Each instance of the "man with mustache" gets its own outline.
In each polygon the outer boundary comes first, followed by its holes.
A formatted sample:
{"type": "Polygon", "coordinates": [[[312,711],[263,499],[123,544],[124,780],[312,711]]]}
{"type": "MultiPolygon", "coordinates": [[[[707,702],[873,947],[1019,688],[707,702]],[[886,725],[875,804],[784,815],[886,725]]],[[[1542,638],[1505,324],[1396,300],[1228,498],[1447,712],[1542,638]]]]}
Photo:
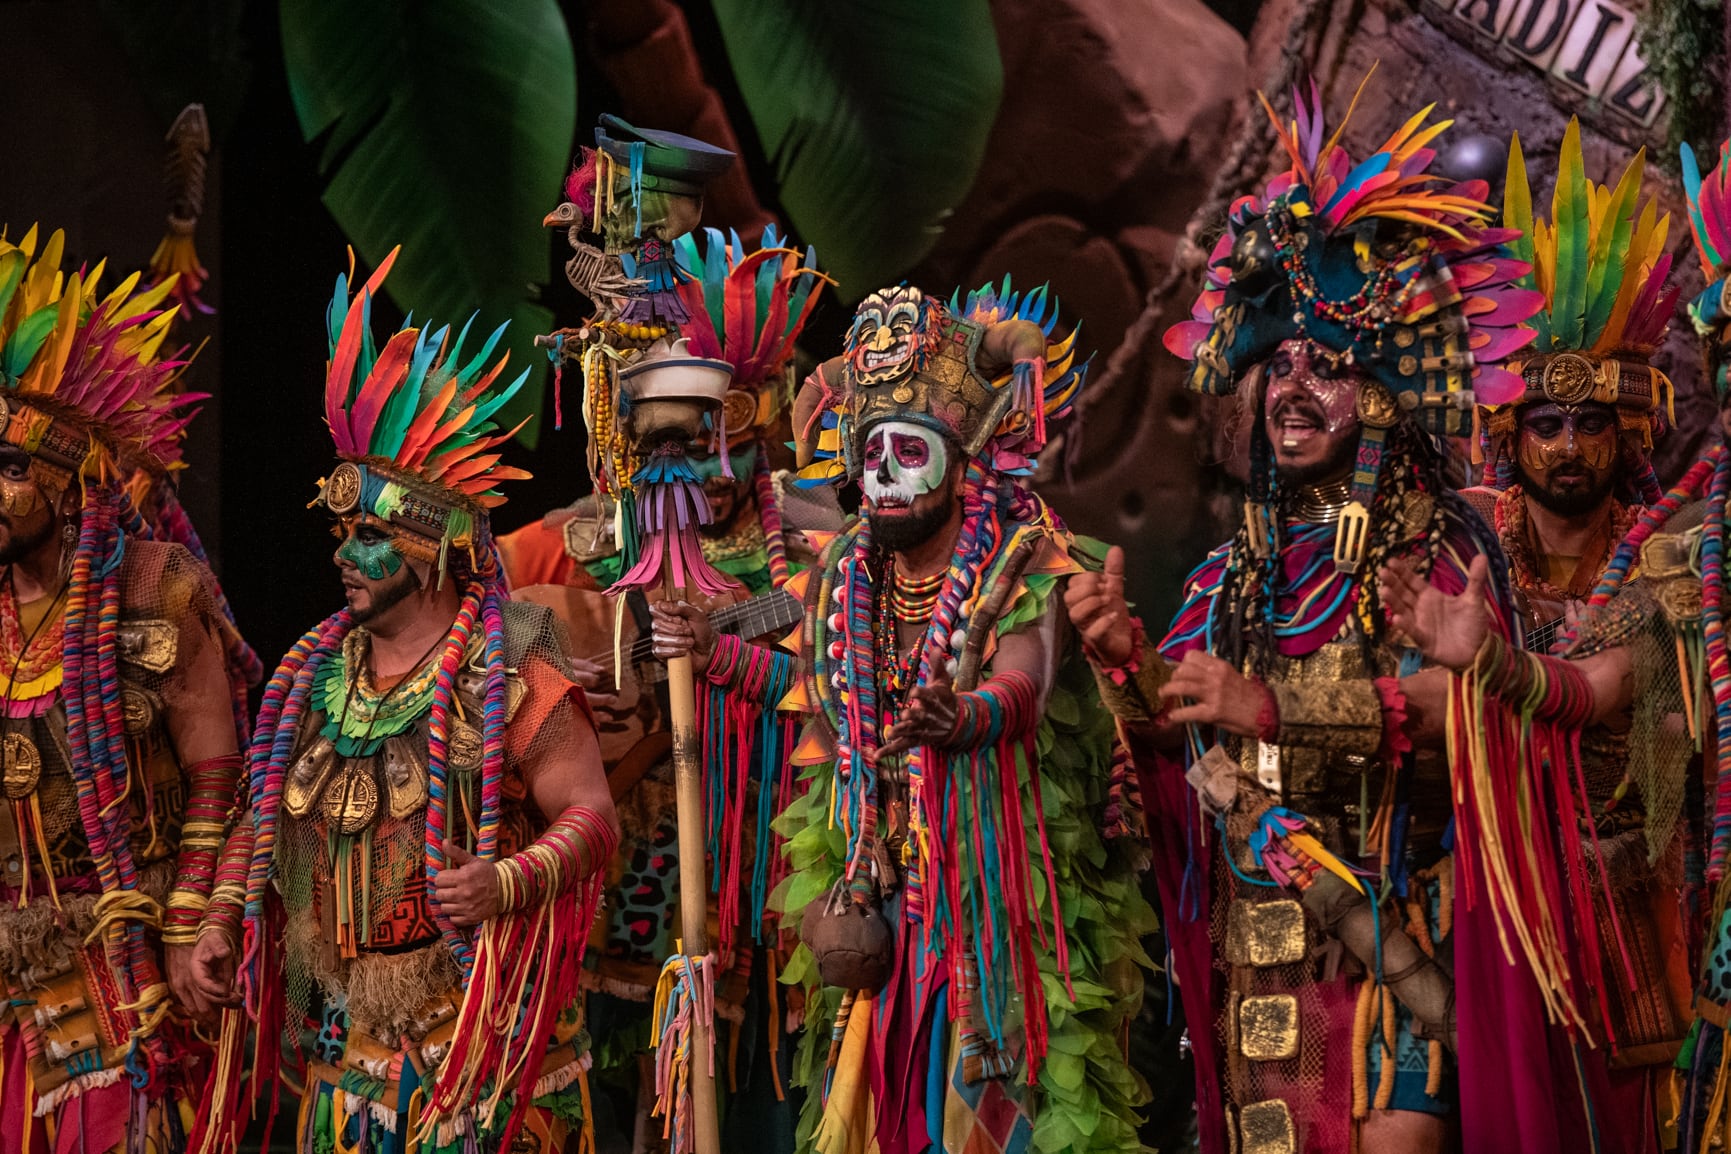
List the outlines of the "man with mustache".
{"type": "Polygon", "coordinates": [[[372,301],[397,255],[394,249],[355,296],[342,275],[329,309],[325,412],[338,456],[315,499],[331,516],[345,604],[288,651],[266,688],[249,754],[249,811],[228,839],[194,948],[193,977],[203,995],[228,1007],[194,1149],[235,1150],[256,1100],[280,1075],[301,1087],[295,1149],[559,1150],[568,1130],[587,1124],[588,1042],[580,1027],[580,962],[618,830],[586,702],[571,678],[564,634],[546,608],[510,602],[490,529],[490,511],[506,500],[497,485],[528,474],[501,463],[499,450],[518,430],[494,420],[527,376],[502,380],[505,361],[487,364],[504,326],[474,355],[447,326],[405,327],[379,342],[369,330],[372,301]]]}
{"type": "Polygon", "coordinates": [[[1574,1150],[1590,1140],[1570,1049],[1548,1050],[1547,1009],[1580,1024],[1595,1007],[1596,977],[1554,936],[1523,935],[1510,926],[1551,926],[1536,880],[1568,876],[1532,790],[1560,785],[1534,734],[1504,733],[1489,751],[1476,740],[1504,715],[1476,688],[1451,694],[1445,670],[1427,667],[1393,623],[1375,575],[1389,559],[1402,559],[1423,587],[1466,594],[1501,637],[1518,629],[1495,538],[1449,483],[1434,437],[1466,432],[1472,399],[1507,405],[1523,382],[1498,364],[1535,337],[1524,324],[1545,300],[1519,283],[1532,266],[1504,248],[1517,234],[1493,227],[1482,180],[1448,188],[1425,173],[1438,127],[1415,116],[1359,166],[1325,130],[1315,90],[1278,129],[1293,167],[1234,208],[1192,320],[1168,333],[1167,346],[1193,363],[1189,387],[1217,395],[1237,389],[1258,405],[1243,527],[1188,580],[1187,601],[1159,646],[1146,646],[1122,596],[1121,560],[1072,581],[1066,597],[1141,773],[1174,967],[1197,1063],[1198,1118],[1203,1150],[1307,1151],[1574,1150]]]}
{"type": "Polygon", "coordinates": [[[808,788],[787,800],[776,822],[791,875],[777,894],[785,925],[797,925],[804,944],[783,975],[803,989],[805,1025],[793,1079],[806,1093],[798,1149],[919,1154],[940,1150],[1118,1151],[1136,1147],[1136,1111],[1147,1091],[1127,1066],[1120,1037],[1143,988],[1137,940],[1151,917],[1135,882],[1132,847],[1109,836],[1111,728],[1056,598],[1099,550],[1072,535],[1021,479],[1046,441],[1046,422],[1067,409],[1086,366],[1072,357],[1076,333],[1049,343],[1043,327],[1056,323],[1042,289],[1022,297],[1004,288],[945,303],[907,285],[868,294],[856,312],[843,354],[809,377],[794,408],[807,481],[860,482],[862,512],[825,548],[821,561],[789,583],[806,594],[797,657],[712,634],[690,605],[655,605],[657,654],[691,654],[702,679],[723,692],[728,713],[753,702],[796,715],[804,727],[789,760],[808,788]]]}
{"type": "Polygon", "coordinates": [[[181,1154],[210,1052],[197,1032],[212,1008],[193,982],[192,953],[240,780],[248,668],[257,664],[235,631],[216,579],[184,544],[197,542],[169,488],[156,489],[158,518],[147,525],[133,499],[177,457],[193,394],[175,394],[182,361],[160,353],[174,310],[160,308],[176,281],[138,292],[138,277],[99,292],[100,270],[61,268],[65,236],[30,228],[15,245],[0,235],[0,735],[0,993],[0,1149],[13,1152],[149,1150],[181,1154]]]}
{"type": "MultiPolygon", "coordinates": [[[[1550,652],[1601,581],[1640,511],[1663,496],[1648,456],[1670,410],[1671,382],[1649,359],[1664,337],[1679,289],[1667,284],[1666,227],[1654,203],[1640,204],[1644,156],[1638,154],[1612,188],[1585,178],[1579,125],[1571,122],[1562,142],[1551,221],[1534,220],[1525,164],[1517,138],[1512,144],[1504,222],[1523,231],[1514,247],[1541,266],[1575,250],[1586,258],[1539,283],[1546,306],[1533,320],[1540,338],[1508,363],[1524,384],[1513,403],[1480,406],[1485,484],[1463,494],[1494,527],[1506,555],[1528,651],[1550,652]],[[1596,226],[1586,205],[1604,202],[1596,226]]],[[[1584,786],[1595,829],[1574,829],[1586,856],[1608,863],[1590,902],[1573,911],[1583,933],[1595,935],[1610,978],[1598,992],[1603,1018],[1590,1023],[1598,1048],[1582,1057],[1591,1079],[1602,1150],[1637,1153],[1657,1149],[1659,1134],[1651,1104],[1687,1034],[1691,1002],[1682,870],[1670,863],[1682,854],[1686,759],[1670,759],[1667,772],[1630,772],[1631,717],[1623,712],[1583,731],[1581,751],[1584,786]]],[[[1639,743],[1666,742],[1662,732],[1633,734],[1639,743]]],[[[1677,664],[1674,651],[1660,654],[1667,667],[1677,664]]]]}

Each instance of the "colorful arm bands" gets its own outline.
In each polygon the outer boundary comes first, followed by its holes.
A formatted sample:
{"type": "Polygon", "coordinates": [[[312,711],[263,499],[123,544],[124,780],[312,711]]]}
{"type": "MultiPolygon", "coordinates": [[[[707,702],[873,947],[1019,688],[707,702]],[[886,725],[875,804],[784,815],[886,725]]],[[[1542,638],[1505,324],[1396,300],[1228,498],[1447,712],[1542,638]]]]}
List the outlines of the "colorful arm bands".
{"type": "Polygon", "coordinates": [[[746,642],[736,635],[725,634],[717,637],[705,676],[711,683],[725,687],[736,696],[761,706],[774,707],[780,699],[770,700],[777,686],[783,695],[791,681],[792,657],[775,649],[746,642]]]}
{"type": "Polygon", "coordinates": [[[1481,695],[1497,698],[1533,718],[1569,727],[1586,725],[1594,715],[1594,696],[1590,683],[1574,664],[1564,659],[1530,653],[1510,646],[1504,638],[1494,632],[1487,634],[1470,667],[1461,674],[1474,682],[1481,695]]]}
{"type": "Polygon", "coordinates": [[[197,931],[199,935],[209,932],[222,932],[232,941],[239,941],[245,906],[249,872],[255,844],[255,830],[251,816],[247,815],[237,822],[223,849],[221,859],[216,869],[214,885],[197,931]]]}
{"type": "Polygon", "coordinates": [[[162,933],[163,942],[173,945],[190,945],[196,938],[201,919],[212,894],[218,863],[236,796],[236,786],[243,762],[238,752],[201,761],[187,769],[189,792],[182,830],[175,886],[169,895],[162,933]]]}
{"type": "Polygon", "coordinates": [[[495,863],[500,893],[500,912],[513,911],[535,906],[554,895],[564,892],[606,865],[617,847],[618,837],[606,819],[593,809],[573,805],[562,812],[535,842],[518,853],[495,863]]]}
{"type": "Polygon", "coordinates": [[[965,750],[986,747],[1006,738],[1020,738],[1032,733],[1039,720],[1038,687],[1031,676],[1021,670],[1011,670],[988,679],[976,690],[956,694],[957,717],[951,734],[942,745],[948,750],[965,750]]]}

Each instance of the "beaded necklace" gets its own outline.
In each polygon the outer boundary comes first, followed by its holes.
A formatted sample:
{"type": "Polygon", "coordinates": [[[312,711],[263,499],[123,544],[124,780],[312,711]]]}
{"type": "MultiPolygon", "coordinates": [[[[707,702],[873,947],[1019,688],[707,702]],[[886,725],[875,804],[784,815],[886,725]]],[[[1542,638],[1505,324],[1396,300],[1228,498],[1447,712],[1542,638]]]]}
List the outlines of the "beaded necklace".
{"type": "Polygon", "coordinates": [[[903,574],[892,559],[890,564],[889,599],[890,608],[895,618],[904,622],[923,625],[931,621],[947,574],[944,570],[924,578],[912,578],[903,574]]]}
{"type": "Polygon", "coordinates": [[[1560,588],[1541,577],[1537,553],[1523,492],[1519,485],[1512,485],[1499,496],[1494,507],[1494,526],[1508,556],[1513,583],[1521,591],[1547,600],[1568,601],[1584,599],[1593,591],[1616,547],[1633,525],[1638,511],[1612,499],[1607,515],[1584,550],[1568,587],[1560,588]]]}

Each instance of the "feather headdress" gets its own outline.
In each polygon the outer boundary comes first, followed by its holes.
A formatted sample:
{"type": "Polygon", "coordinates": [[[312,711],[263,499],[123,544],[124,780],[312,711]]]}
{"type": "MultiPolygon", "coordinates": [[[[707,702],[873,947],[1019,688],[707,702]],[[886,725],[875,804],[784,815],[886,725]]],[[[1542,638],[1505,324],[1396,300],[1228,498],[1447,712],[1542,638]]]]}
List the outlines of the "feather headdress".
{"type": "Polygon", "coordinates": [[[690,277],[677,287],[689,319],[678,327],[692,355],[728,362],[734,373],[722,407],[723,441],[772,425],[788,390],[777,388],[797,341],[829,278],[818,270],[816,248],[796,249],[784,245],[773,224],[766,228],[760,248],[748,254],[736,232],[725,239],[719,230],[708,228],[702,249],[690,233],[675,241],[676,258],[690,277]]]}
{"type": "Polygon", "coordinates": [[[1303,338],[1361,368],[1434,432],[1464,432],[1473,395],[1496,403],[1517,394],[1520,382],[1498,363],[1533,339],[1523,322],[1543,303],[1538,294],[1515,283],[1529,268],[1502,249],[1514,233],[1492,227],[1485,181],[1450,183],[1428,169],[1436,154],[1431,145],[1453,122],[1426,123],[1434,105],[1409,118],[1367,159],[1355,163],[1340,144],[1345,120],[1325,140],[1321,92],[1313,80],[1307,97],[1293,92],[1294,119],[1283,122],[1263,100],[1291,166],[1257,195],[1243,197],[1230,208],[1226,232],[1212,253],[1207,281],[1189,319],[1167,330],[1167,349],[1193,364],[1188,387],[1203,393],[1229,394],[1241,373],[1265,359],[1284,340],[1303,338]]]}
{"type": "Polygon", "coordinates": [[[327,317],[329,348],[324,411],[342,464],[321,485],[321,502],[339,516],[359,511],[417,539],[424,560],[447,544],[470,545],[476,522],[506,499],[496,489],[497,482],[529,477],[526,471],[501,464],[499,448],[523,427],[502,428],[494,419],[527,380],[527,368],[506,386],[498,385],[510,355],[487,365],[507,326],[502,323],[467,361],[462,355],[473,316],[452,342],[449,327],[414,327],[411,318],[378,349],[371,331],[371,303],[400,250],[394,248],[352,299],[349,274],[339,275],[327,317]]]}
{"type": "Polygon", "coordinates": [[[1690,318],[1699,335],[1706,341],[1714,384],[1722,401],[1731,385],[1731,358],[1725,355],[1731,344],[1731,312],[1724,298],[1727,271],[1731,268],[1731,140],[1722,144],[1718,164],[1703,177],[1694,153],[1687,143],[1681,146],[1682,173],[1689,206],[1692,233],[1707,287],[1689,304],[1690,318]]]}
{"type": "Polygon", "coordinates": [[[33,226],[15,245],[0,235],[0,382],[8,413],[2,434],[66,476],[88,468],[101,472],[123,461],[162,465],[178,456],[178,444],[202,394],[177,393],[170,387],[186,362],[164,355],[162,348],[175,309],[160,307],[175,287],[172,278],[142,290],[137,273],[103,296],[98,288],[105,266],[63,272],[64,234],[57,230],[41,245],[39,228],[33,226]]]}
{"type": "Polygon", "coordinates": [[[1481,415],[1485,484],[1505,489],[1515,480],[1516,406],[1533,403],[1579,404],[1589,402],[1616,406],[1627,441],[1627,494],[1631,499],[1654,500],[1661,494],[1646,457],[1671,408],[1673,383],[1648,360],[1665,333],[1679,290],[1666,284],[1673,262],[1665,248],[1671,217],[1658,215],[1654,198],[1641,202],[1645,150],[1638,151],[1613,186],[1596,184],[1586,176],[1578,121],[1571,120],[1562,141],[1549,221],[1535,217],[1527,169],[1518,134],[1510,141],[1503,223],[1520,233],[1508,247],[1530,269],[1517,283],[1540,294],[1545,306],[1530,319],[1537,340],[1507,363],[1522,380],[1522,390],[1502,404],[1485,404],[1481,415]]]}
{"type": "Polygon", "coordinates": [[[1658,216],[1654,198],[1639,203],[1645,162],[1644,148],[1636,153],[1613,187],[1598,185],[1585,175],[1578,120],[1571,120],[1563,139],[1549,222],[1534,216],[1528,176],[1517,133],[1511,142],[1505,196],[1504,223],[1522,234],[1510,242],[1511,253],[1532,269],[1518,283],[1543,293],[1546,306],[1530,319],[1537,336],[1530,353],[1576,352],[1596,356],[1627,354],[1646,358],[1662,339],[1679,290],[1666,286],[1673,258],[1665,251],[1670,215],[1658,216]]]}

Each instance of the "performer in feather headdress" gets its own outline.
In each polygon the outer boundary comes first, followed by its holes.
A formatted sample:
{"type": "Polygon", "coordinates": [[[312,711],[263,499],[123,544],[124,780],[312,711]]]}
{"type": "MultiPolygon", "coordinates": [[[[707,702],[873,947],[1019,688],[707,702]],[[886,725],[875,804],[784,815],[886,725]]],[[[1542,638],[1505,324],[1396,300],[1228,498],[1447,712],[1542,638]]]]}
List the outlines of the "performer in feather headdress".
{"type": "Polygon", "coordinates": [[[493,420],[524,379],[501,385],[504,359],[487,366],[504,326],[468,356],[465,329],[404,327],[376,348],[369,323],[372,300],[396,256],[392,252],[352,301],[347,277],[339,277],[330,309],[325,411],[340,458],[316,498],[334,519],[347,607],[308,632],[286,656],[268,686],[249,753],[250,813],[226,846],[218,886],[199,932],[194,970],[211,997],[232,998],[236,980],[245,1006],[225,1015],[217,1068],[198,1149],[234,1150],[255,1096],[268,1093],[279,1070],[302,1090],[296,1149],[461,1150],[558,1149],[566,1128],[585,1121],[587,1045],[578,1013],[578,964],[618,832],[587,707],[571,678],[564,634],[546,610],[509,601],[488,523],[500,482],[525,475],[501,463],[500,448],[516,431],[493,420]],[[254,1097],[242,1092],[248,1058],[254,1097]]]}
{"type": "Polygon", "coordinates": [[[795,1080],[808,1093],[801,1149],[1118,1151],[1135,1146],[1136,1108],[1147,1094],[1122,1055],[1121,1031],[1141,996],[1139,935],[1150,927],[1126,846],[1106,840],[1110,731],[1054,601],[1064,582],[1103,551],[1070,533],[1023,480],[1046,439],[1046,423],[1067,411],[1086,370],[1071,334],[1052,340],[1057,308],[1043,290],[1021,295],[1003,285],[944,302],[906,285],[869,294],[857,310],[844,353],[806,380],[794,413],[806,481],[861,481],[863,511],[793,583],[807,598],[796,657],[714,635],[690,606],[656,605],[657,652],[689,652],[729,703],[754,701],[805,716],[805,732],[791,759],[811,785],[778,819],[792,873],[773,900],[804,940],[782,976],[809,988],[795,1080]]]}
{"type": "Polygon", "coordinates": [[[1566,609],[1584,603],[1639,509],[1662,496],[1649,456],[1671,410],[1671,382],[1648,361],[1665,334],[1678,291],[1666,285],[1672,257],[1664,251],[1670,217],[1658,218],[1655,201],[1640,202],[1645,153],[1639,151],[1613,187],[1597,185],[1584,176],[1579,124],[1572,121],[1564,137],[1550,222],[1535,219],[1518,137],[1512,144],[1505,196],[1504,224],[1521,232],[1510,251],[1533,269],[1519,283],[1544,294],[1545,306],[1531,321],[1538,339],[1506,366],[1523,379],[1524,389],[1514,403],[1481,406],[1485,486],[1464,492],[1502,539],[1526,630],[1553,637],[1566,609]]]}
{"type": "MultiPolygon", "coordinates": [[[[1506,403],[1520,396],[1521,378],[1498,366],[1534,338],[1524,323],[1544,302],[1517,282],[1530,268],[1502,248],[1515,234],[1492,226],[1482,180],[1449,187],[1429,171],[1432,141],[1448,127],[1419,112],[1360,164],[1325,134],[1316,86],[1276,128],[1293,165],[1263,193],[1234,204],[1194,318],[1167,333],[1167,347],[1191,362],[1190,388],[1254,402],[1251,484],[1242,529],[1188,579],[1185,604],[1157,650],[1143,646],[1114,572],[1073,582],[1069,608],[1101,670],[1102,687],[1135,745],[1174,960],[1197,1062],[1198,1117],[1205,1151],[1441,1151],[1458,1105],[1467,1149],[1513,1149],[1550,1121],[1566,1088],[1539,1086],[1552,1071],[1542,1056],[1511,1073],[1504,1016],[1534,1000],[1527,1044],[1543,1046],[1545,1018],[1530,976],[1506,956],[1490,911],[1517,907],[1543,935],[1545,899],[1499,873],[1514,811],[1477,809],[1487,784],[1442,757],[1448,683],[1440,670],[1424,670],[1393,627],[1374,574],[1388,558],[1411,558],[1423,582],[1477,599],[1503,636],[1517,629],[1501,564],[1487,588],[1481,556],[1499,553],[1483,523],[1449,487],[1434,436],[1466,432],[1473,402],[1506,403]]],[[[1550,936],[1531,960],[1557,1001],[1586,995],[1550,936]]]]}
{"type": "MultiPolygon", "coordinates": [[[[1643,508],[1662,498],[1649,455],[1671,412],[1671,382],[1649,359],[1666,332],[1679,290],[1666,284],[1672,261],[1665,249],[1669,223],[1651,199],[1641,204],[1644,152],[1638,152],[1613,186],[1599,186],[1585,176],[1579,125],[1572,120],[1563,138],[1549,221],[1535,216],[1519,139],[1511,143],[1503,222],[1522,234],[1509,248],[1533,270],[1519,282],[1544,294],[1545,307],[1530,320],[1538,339],[1507,363],[1526,385],[1515,403],[1480,407],[1485,485],[1463,494],[1494,527],[1507,557],[1526,649],[1545,653],[1603,579],[1613,556],[1643,508]]],[[[1695,741],[1686,728],[1665,723],[1667,715],[1686,713],[1674,641],[1663,629],[1646,637],[1658,645],[1641,658],[1651,665],[1631,729],[1625,717],[1584,732],[1581,751],[1589,823],[1575,832],[1580,854],[1569,858],[1592,874],[1592,898],[1573,912],[1607,978],[1586,1010],[1595,1051],[1578,1057],[1589,1078],[1602,1151],[1656,1150],[1655,1074],[1675,1057],[1691,1017],[1683,886],[1683,811],[1695,741]]],[[[1572,650],[1582,656],[1606,643],[1596,628],[1572,650]]]]}
{"type": "Polygon", "coordinates": [[[164,474],[199,396],[171,388],[184,362],[161,353],[172,312],[161,308],[175,278],[142,292],[136,274],[105,296],[97,289],[103,269],[63,271],[64,237],[30,230],[16,245],[0,238],[0,650],[8,670],[0,701],[0,976],[14,1011],[0,1019],[0,1148],[20,1152],[184,1149],[209,1051],[194,1035],[194,1022],[212,1009],[192,983],[191,950],[235,803],[252,655],[235,631],[209,569],[175,538],[197,543],[176,503],[165,520],[144,520],[127,492],[130,478],[164,474]]]}
{"type": "MultiPolygon", "coordinates": [[[[1605,919],[1621,939],[1605,971],[1605,1029],[1615,1048],[1621,1030],[1648,1025],[1619,1015],[1651,1006],[1676,1015],[1664,998],[1689,980],[1688,967],[1697,956],[1701,966],[1693,1004],[1696,1019],[1675,1060],[1683,1075],[1677,1124],[1678,1149],[1705,1150],[1728,1135],[1726,1011],[1731,1004],[1731,920],[1725,913],[1726,862],[1731,855],[1731,661],[1725,639],[1726,502],[1731,493],[1731,455],[1716,445],[1662,498],[1640,514],[1588,601],[1577,635],[1559,643],[1566,660],[1504,646],[1471,608],[1416,585],[1405,571],[1389,573],[1390,594],[1405,627],[1427,654],[1482,685],[1503,686],[1506,700],[1526,702],[1522,715],[1536,724],[1562,722],[1573,730],[1629,725],[1623,786],[1602,803],[1603,781],[1593,781],[1594,752],[1588,747],[1582,791],[1600,820],[1585,830],[1618,818],[1626,795],[1640,805],[1645,837],[1630,848],[1602,838],[1593,857],[1613,872],[1646,866],[1664,889],[1703,881],[1714,889],[1704,942],[1698,931],[1699,905],[1685,897],[1683,932],[1665,946],[1665,973],[1642,973],[1645,920],[1612,903],[1605,919]],[[1703,875],[1696,854],[1679,860],[1671,830],[1695,821],[1688,803],[1693,759],[1702,748],[1714,749],[1717,783],[1704,813],[1703,834],[1710,830],[1703,875]],[[1545,692],[1553,684],[1569,688],[1565,695],[1545,692]]],[[[1731,151],[1704,180],[1691,150],[1683,148],[1683,171],[1696,247],[1709,285],[1689,306],[1725,416],[1728,315],[1723,302],[1727,253],[1731,253],[1731,151]]],[[[1656,1149],[1657,1139],[1643,1114],[1639,1131],[1601,1110],[1595,1116],[1608,1149],[1656,1149]]],[[[1629,1051],[1636,1062],[1664,1055],[1629,1051]]],[[[1657,1024],[1676,1026],[1675,1016],[1661,1016],[1657,1024]]]]}

